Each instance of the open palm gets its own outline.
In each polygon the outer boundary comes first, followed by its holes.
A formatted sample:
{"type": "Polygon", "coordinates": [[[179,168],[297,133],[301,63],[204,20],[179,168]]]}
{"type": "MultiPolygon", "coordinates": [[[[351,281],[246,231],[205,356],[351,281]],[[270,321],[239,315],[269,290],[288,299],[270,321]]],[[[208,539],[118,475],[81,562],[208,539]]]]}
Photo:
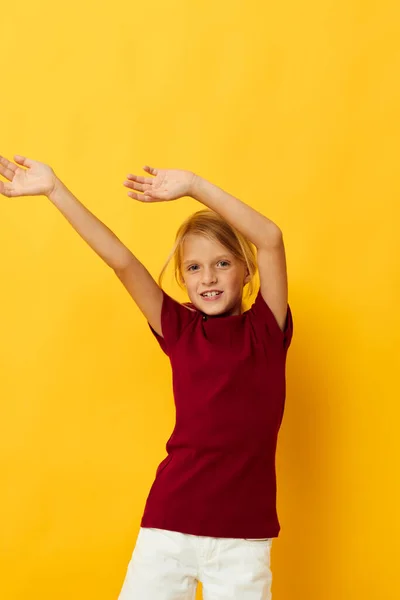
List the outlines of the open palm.
{"type": "Polygon", "coordinates": [[[134,199],[146,202],[168,201],[180,198],[189,195],[196,175],[192,172],[184,170],[162,169],[157,169],[147,166],[142,168],[150,174],[156,176],[153,178],[140,176],[129,174],[124,184],[126,187],[143,193],[129,192],[128,195],[134,199]]]}
{"type": "Polygon", "coordinates": [[[48,195],[54,187],[56,180],[56,176],[53,170],[47,165],[16,154],[14,157],[16,163],[26,168],[20,167],[0,155],[0,173],[9,183],[0,182],[0,194],[9,197],[36,195],[48,195]]]}

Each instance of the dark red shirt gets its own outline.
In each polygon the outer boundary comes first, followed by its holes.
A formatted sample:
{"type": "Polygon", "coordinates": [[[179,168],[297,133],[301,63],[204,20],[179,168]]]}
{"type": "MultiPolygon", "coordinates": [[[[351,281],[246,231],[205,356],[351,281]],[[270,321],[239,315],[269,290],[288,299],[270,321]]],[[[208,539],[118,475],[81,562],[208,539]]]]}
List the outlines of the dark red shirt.
{"type": "Polygon", "coordinates": [[[240,315],[208,317],[198,310],[191,311],[164,292],[161,319],[163,338],[150,328],[171,362],[176,413],[176,425],[166,445],[167,456],[160,464],[147,499],[141,522],[141,527],[152,527],[203,536],[247,538],[277,537],[280,529],[276,508],[276,485],[275,456],[278,433],[283,416],[285,400],[285,371],[286,355],[293,334],[292,314],[289,306],[284,332],[279,326],[272,312],[259,292],[251,308],[240,315]]]}

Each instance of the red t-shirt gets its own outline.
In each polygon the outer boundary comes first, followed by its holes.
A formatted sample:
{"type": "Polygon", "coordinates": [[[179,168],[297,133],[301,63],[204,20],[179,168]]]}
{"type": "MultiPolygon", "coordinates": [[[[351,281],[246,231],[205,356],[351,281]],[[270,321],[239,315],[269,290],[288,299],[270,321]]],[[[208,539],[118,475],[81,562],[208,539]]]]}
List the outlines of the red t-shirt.
{"type": "Polygon", "coordinates": [[[259,291],[251,308],[240,315],[208,317],[198,310],[190,310],[164,292],[161,319],[163,338],[150,328],[171,362],[176,413],[176,424],[166,447],[168,455],[160,464],[146,502],[140,526],[164,529],[202,536],[248,538],[277,537],[280,527],[276,510],[276,486],[275,457],[277,438],[283,415],[285,399],[285,362],[293,331],[292,317],[289,305],[285,327],[283,332],[259,291]]]}

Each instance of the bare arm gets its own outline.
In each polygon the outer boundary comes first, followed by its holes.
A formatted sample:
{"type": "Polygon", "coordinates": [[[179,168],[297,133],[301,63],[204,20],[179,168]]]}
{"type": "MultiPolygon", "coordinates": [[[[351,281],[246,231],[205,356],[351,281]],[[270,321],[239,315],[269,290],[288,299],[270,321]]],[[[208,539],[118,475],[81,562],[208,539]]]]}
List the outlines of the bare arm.
{"type": "Polygon", "coordinates": [[[57,177],[52,169],[46,164],[16,155],[15,160],[21,167],[0,155],[0,173],[9,183],[0,182],[0,194],[10,198],[15,198],[19,196],[30,196],[45,195],[63,215],[77,232],[88,244],[114,271],[155,331],[161,335],[161,311],[163,296],[161,289],[144,266],[110,229],[86,208],[57,177]]]}
{"type": "Polygon", "coordinates": [[[219,214],[257,247],[257,259],[260,276],[261,294],[273,313],[281,330],[284,330],[287,314],[288,288],[285,249],[281,230],[275,223],[242,201],[191,171],[166,169],[158,169],[145,165],[144,170],[156,177],[152,178],[129,174],[124,185],[136,191],[128,193],[130,196],[143,202],[167,201],[186,196],[191,196],[219,214]]]}
{"type": "Polygon", "coordinates": [[[272,221],[239,199],[230,194],[214,184],[199,176],[195,175],[192,180],[191,192],[191,196],[219,214],[258,248],[269,247],[275,245],[281,236],[281,232],[278,226],[272,221]]]}
{"type": "Polygon", "coordinates": [[[163,338],[161,324],[161,312],[163,300],[163,294],[161,289],[148,271],[140,261],[131,252],[130,258],[124,267],[114,269],[116,274],[143,314],[154,330],[163,338]]]}
{"type": "Polygon", "coordinates": [[[248,205],[212,183],[196,175],[192,181],[191,196],[219,214],[257,247],[257,260],[260,277],[261,294],[273,313],[280,328],[283,332],[286,322],[288,298],[288,282],[285,250],[282,231],[275,223],[248,205]]]}
{"type": "Polygon", "coordinates": [[[125,266],[129,260],[131,253],[128,249],[108,227],[103,223],[82,204],[59,179],[57,179],[54,188],[48,195],[49,200],[55,205],[76,231],[107,264],[114,270],[125,266]]]}
{"type": "Polygon", "coordinates": [[[85,207],[67,188],[61,181],[57,180],[53,190],[48,196],[50,200],[61,212],[77,232],[91,247],[113,270],[146,318],[158,334],[162,336],[161,325],[161,310],[163,298],[162,290],[145,267],[111,230],[85,207]]]}

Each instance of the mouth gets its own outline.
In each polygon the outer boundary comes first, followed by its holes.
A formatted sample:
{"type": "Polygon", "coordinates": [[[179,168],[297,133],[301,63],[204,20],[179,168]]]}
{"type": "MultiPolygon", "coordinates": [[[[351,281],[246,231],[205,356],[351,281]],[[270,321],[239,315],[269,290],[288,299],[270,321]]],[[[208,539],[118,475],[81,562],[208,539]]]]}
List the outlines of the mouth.
{"type": "Polygon", "coordinates": [[[218,290],[211,290],[211,291],[200,294],[203,300],[209,302],[218,300],[223,294],[223,292],[218,290]]]}

